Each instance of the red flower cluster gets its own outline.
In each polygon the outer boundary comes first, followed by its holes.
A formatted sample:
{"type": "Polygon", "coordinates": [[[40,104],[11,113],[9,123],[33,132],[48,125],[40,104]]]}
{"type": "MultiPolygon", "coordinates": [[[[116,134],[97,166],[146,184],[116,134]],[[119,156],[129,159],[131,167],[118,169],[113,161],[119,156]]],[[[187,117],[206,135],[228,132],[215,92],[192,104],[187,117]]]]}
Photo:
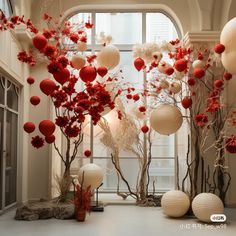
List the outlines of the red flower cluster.
{"type": "Polygon", "coordinates": [[[214,92],[211,92],[207,100],[207,106],[206,111],[212,113],[213,113],[217,111],[221,108],[221,104],[219,99],[219,95],[217,91],[212,91],[214,92]]]}
{"type": "Polygon", "coordinates": [[[32,146],[38,149],[42,147],[44,144],[44,139],[37,135],[38,136],[32,137],[32,141],[31,142],[32,146]]]}
{"type": "Polygon", "coordinates": [[[34,66],[36,63],[36,61],[32,53],[30,51],[28,55],[26,51],[22,51],[18,53],[17,57],[19,61],[26,63],[31,66],[34,66]]]}
{"type": "Polygon", "coordinates": [[[195,121],[197,125],[201,128],[203,128],[208,122],[208,118],[205,114],[201,113],[203,114],[197,114],[195,118],[195,121]]]}
{"type": "Polygon", "coordinates": [[[232,135],[230,139],[229,137],[226,141],[226,145],[225,147],[228,152],[234,154],[236,153],[236,135],[232,135]]]}

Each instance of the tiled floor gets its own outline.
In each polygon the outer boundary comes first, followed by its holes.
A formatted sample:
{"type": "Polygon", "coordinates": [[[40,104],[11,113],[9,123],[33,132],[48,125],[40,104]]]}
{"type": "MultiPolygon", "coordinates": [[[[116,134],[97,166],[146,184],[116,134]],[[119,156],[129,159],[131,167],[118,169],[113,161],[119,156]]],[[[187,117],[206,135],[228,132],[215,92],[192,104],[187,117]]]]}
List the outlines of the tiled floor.
{"type": "Polygon", "coordinates": [[[226,224],[216,226],[201,224],[194,219],[172,219],[165,217],[162,213],[161,208],[153,208],[155,207],[146,208],[134,206],[106,206],[104,213],[93,212],[88,216],[85,222],[81,223],[74,220],[58,220],[54,219],[29,222],[23,221],[14,221],[14,212],[13,210],[1,216],[0,217],[0,236],[186,236],[212,236],[236,236],[236,208],[232,209],[226,209],[225,213],[228,219],[226,224]]]}

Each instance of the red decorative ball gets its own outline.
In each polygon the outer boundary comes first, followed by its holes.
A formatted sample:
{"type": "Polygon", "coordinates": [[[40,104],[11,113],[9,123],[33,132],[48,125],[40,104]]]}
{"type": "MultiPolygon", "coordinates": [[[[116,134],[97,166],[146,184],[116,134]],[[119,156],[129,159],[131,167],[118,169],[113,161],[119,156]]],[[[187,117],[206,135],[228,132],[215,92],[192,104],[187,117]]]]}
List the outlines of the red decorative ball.
{"type": "Polygon", "coordinates": [[[34,78],[32,77],[28,77],[27,79],[27,83],[31,85],[35,82],[34,78]]]}
{"type": "Polygon", "coordinates": [[[45,120],[41,121],[39,125],[39,129],[42,134],[47,137],[52,135],[55,130],[55,124],[50,120],[45,120]]]}
{"type": "Polygon", "coordinates": [[[222,44],[219,43],[214,46],[214,51],[219,54],[223,53],[225,50],[225,46],[222,44]]]}
{"type": "Polygon", "coordinates": [[[140,112],[146,112],[146,107],[144,106],[140,106],[139,109],[140,112]]]}
{"type": "Polygon", "coordinates": [[[107,73],[108,71],[106,67],[100,66],[102,67],[98,67],[97,69],[97,73],[102,77],[104,77],[107,73]]]}
{"type": "Polygon", "coordinates": [[[79,75],[82,81],[85,82],[85,83],[94,81],[97,75],[97,72],[95,67],[91,66],[86,66],[82,68],[81,69],[79,75]]]}
{"type": "Polygon", "coordinates": [[[141,127],[141,131],[144,133],[147,133],[149,131],[149,127],[146,125],[145,125],[141,127]]]}
{"type": "Polygon", "coordinates": [[[236,137],[235,135],[233,136],[232,137],[227,139],[226,141],[226,145],[225,147],[228,152],[234,154],[236,153],[236,137]]]}
{"type": "Polygon", "coordinates": [[[174,69],[171,67],[169,67],[165,69],[165,74],[167,74],[169,76],[173,74],[174,73],[174,69]]]}
{"type": "Polygon", "coordinates": [[[31,104],[36,106],[37,105],[40,103],[40,98],[37,96],[32,96],[30,99],[31,104]]]}
{"type": "Polygon", "coordinates": [[[138,101],[140,98],[138,94],[134,94],[136,95],[133,95],[133,99],[134,101],[138,101]]]}
{"type": "Polygon", "coordinates": [[[68,81],[70,77],[70,71],[68,69],[64,68],[58,72],[54,73],[53,75],[56,81],[62,85],[68,81]]]}
{"type": "Polygon", "coordinates": [[[187,68],[187,62],[188,64],[187,60],[183,59],[180,59],[176,61],[174,65],[175,69],[180,72],[182,72],[186,70],[187,68]]]}
{"type": "Polygon", "coordinates": [[[187,82],[189,86],[194,86],[195,84],[195,80],[193,78],[189,78],[187,82]]]}
{"type": "Polygon", "coordinates": [[[38,49],[38,50],[42,50],[47,44],[47,40],[43,35],[39,34],[38,34],[33,38],[32,42],[33,40],[33,43],[34,47],[38,49]]]}
{"type": "Polygon", "coordinates": [[[219,80],[214,81],[214,86],[217,88],[221,88],[223,85],[223,81],[218,79],[219,80]]]}
{"type": "Polygon", "coordinates": [[[195,68],[193,72],[193,74],[196,78],[200,79],[205,76],[205,71],[203,69],[199,68],[195,68]]]}
{"type": "Polygon", "coordinates": [[[91,155],[91,151],[90,150],[86,150],[85,149],[84,154],[86,157],[90,157],[91,155]]]}
{"type": "Polygon", "coordinates": [[[192,104],[192,100],[191,97],[187,96],[183,98],[181,102],[182,106],[186,109],[190,108],[192,104]]]}
{"type": "Polygon", "coordinates": [[[145,64],[144,60],[141,58],[139,57],[134,60],[134,64],[135,68],[139,71],[144,68],[145,64]]]}
{"type": "Polygon", "coordinates": [[[49,144],[53,143],[55,140],[55,136],[53,135],[49,135],[51,136],[46,136],[45,139],[45,141],[49,144]]]}
{"type": "Polygon", "coordinates": [[[133,96],[130,94],[128,94],[126,95],[127,99],[132,99],[133,96]]]}
{"type": "Polygon", "coordinates": [[[26,122],[23,127],[24,131],[28,133],[32,133],[35,129],[35,126],[33,122],[26,122]]]}
{"type": "Polygon", "coordinates": [[[48,95],[52,94],[55,90],[56,88],[56,84],[53,80],[49,79],[45,79],[41,81],[40,86],[41,91],[48,96],[48,95]]]}
{"type": "Polygon", "coordinates": [[[227,72],[225,72],[224,75],[224,79],[227,80],[227,81],[232,79],[232,74],[227,72]]]}

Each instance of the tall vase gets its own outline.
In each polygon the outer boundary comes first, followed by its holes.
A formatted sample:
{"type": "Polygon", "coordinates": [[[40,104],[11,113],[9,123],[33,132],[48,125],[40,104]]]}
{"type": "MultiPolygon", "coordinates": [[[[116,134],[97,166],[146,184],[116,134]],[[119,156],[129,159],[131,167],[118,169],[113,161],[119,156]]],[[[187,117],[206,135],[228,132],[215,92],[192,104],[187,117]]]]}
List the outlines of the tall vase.
{"type": "Polygon", "coordinates": [[[75,216],[76,214],[76,217],[77,221],[82,222],[84,222],[86,218],[86,210],[82,209],[78,210],[77,209],[75,216]]]}

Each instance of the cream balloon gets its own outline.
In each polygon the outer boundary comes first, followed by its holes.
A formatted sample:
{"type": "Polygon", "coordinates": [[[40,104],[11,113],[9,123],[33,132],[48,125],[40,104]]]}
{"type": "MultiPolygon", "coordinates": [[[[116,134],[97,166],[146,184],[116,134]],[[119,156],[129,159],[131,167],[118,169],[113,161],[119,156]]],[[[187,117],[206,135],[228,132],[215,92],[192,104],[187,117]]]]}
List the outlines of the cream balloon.
{"type": "Polygon", "coordinates": [[[169,91],[175,94],[179,93],[181,90],[181,84],[179,83],[174,82],[172,83],[171,83],[169,87],[169,91]]]}
{"type": "Polygon", "coordinates": [[[172,105],[166,104],[164,104],[159,106],[151,112],[150,119],[150,126],[157,132],[164,135],[169,135],[175,133],[181,126],[183,122],[183,118],[181,113],[177,107],[172,105]]]}
{"type": "Polygon", "coordinates": [[[200,221],[207,222],[211,222],[211,218],[210,220],[211,215],[216,214],[222,214],[224,211],[224,206],[220,198],[214,194],[210,193],[200,193],[193,199],[192,204],[192,209],[194,214],[200,221]]]}
{"type": "Polygon", "coordinates": [[[234,51],[236,51],[236,40],[232,40],[236,38],[236,17],[226,23],[221,32],[220,39],[220,43],[224,45],[225,47],[225,52],[223,53],[228,53],[234,51]]]}
{"type": "Polygon", "coordinates": [[[168,81],[166,80],[161,80],[160,82],[160,86],[162,89],[166,89],[170,86],[168,81]]]}
{"type": "Polygon", "coordinates": [[[162,197],[161,202],[161,206],[165,215],[172,217],[176,217],[175,218],[184,216],[187,212],[190,206],[190,201],[188,196],[184,192],[177,190],[173,190],[166,192],[162,197]]]}
{"type": "Polygon", "coordinates": [[[232,74],[236,74],[236,68],[235,64],[236,60],[236,51],[229,53],[222,53],[221,60],[224,67],[228,72],[232,74]]]}
{"type": "Polygon", "coordinates": [[[78,51],[81,51],[82,52],[87,50],[87,44],[84,42],[78,42],[77,45],[78,51]]]}
{"type": "Polygon", "coordinates": [[[82,186],[84,190],[90,186],[91,190],[92,190],[99,187],[101,184],[103,180],[103,171],[101,167],[93,163],[88,163],[90,164],[86,164],[80,168],[78,176],[79,182],[82,186]],[[84,180],[83,178],[84,175],[84,180]]]}
{"type": "Polygon", "coordinates": [[[101,50],[97,55],[97,62],[99,66],[103,66],[107,68],[109,70],[113,69],[115,67],[119,64],[120,60],[120,53],[118,49],[113,45],[108,45],[101,49],[101,50]]]}
{"type": "Polygon", "coordinates": [[[203,68],[204,66],[204,62],[201,60],[197,60],[199,59],[195,60],[192,64],[193,69],[198,68],[203,68]]]}
{"type": "Polygon", "coordinates": [[[77,54],[79,55],[75,55],[73,56],[71,61],[74,68],[76,68],[78,70],[85,66],[86,62],[86,60],[85,56],[81,55],[77,54]]]}

